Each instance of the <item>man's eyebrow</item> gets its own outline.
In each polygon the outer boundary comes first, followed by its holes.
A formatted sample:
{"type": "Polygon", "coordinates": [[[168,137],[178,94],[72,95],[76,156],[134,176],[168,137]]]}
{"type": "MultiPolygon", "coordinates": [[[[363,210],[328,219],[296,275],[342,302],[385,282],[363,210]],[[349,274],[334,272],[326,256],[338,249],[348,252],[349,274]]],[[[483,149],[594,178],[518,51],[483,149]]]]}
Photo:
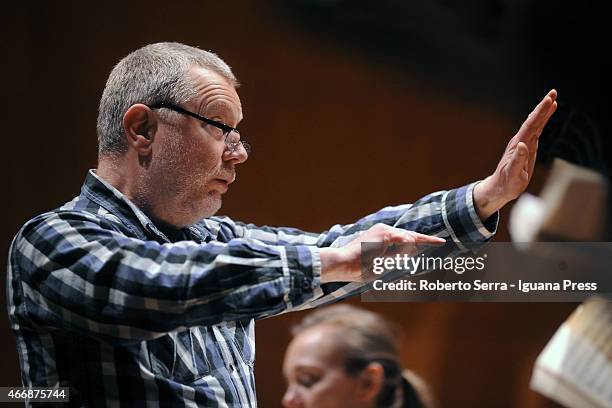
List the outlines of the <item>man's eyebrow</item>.
{"type": "Polygon", "coordinates": [[[222,116],[225,121],[231,121],[236,120],[236,125],[244,119],[243,114],[242,116],[234,117],[234,112],[233,108],[230,103],[222,100],[214,101],[203,107],[204,111],[201,113],[205,116],[213,116],[216,114],[222,116]]]}
{"type": "Polygon", "coordinates": [[[209,113],[209,114],[213,112],[218,113],[234,113],[231,104],[226,101],[222,100],[215,100],[203,106],[204,113],[209,113]]]}

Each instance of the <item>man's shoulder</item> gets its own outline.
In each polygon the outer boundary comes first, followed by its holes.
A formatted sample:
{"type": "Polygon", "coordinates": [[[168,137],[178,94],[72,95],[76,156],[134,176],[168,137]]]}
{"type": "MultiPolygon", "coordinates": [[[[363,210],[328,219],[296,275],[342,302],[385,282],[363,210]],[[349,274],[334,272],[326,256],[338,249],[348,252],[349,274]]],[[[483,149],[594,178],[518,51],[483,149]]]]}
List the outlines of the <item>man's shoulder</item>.
{"type": "Polygon", "coordinates": [[[16,235],[14,239],[36,236],[43,239],[48,232],[43,235],[41,231],[53,231],[57,233],[61,233],[63,228],[77,224],[92,223],[102,228],[110,228],[115,229],[122,226],[122,222],[118,217],[99,205],[83,198],[79,196],[61,206],[38,215],[25,222],[16,235]]]}

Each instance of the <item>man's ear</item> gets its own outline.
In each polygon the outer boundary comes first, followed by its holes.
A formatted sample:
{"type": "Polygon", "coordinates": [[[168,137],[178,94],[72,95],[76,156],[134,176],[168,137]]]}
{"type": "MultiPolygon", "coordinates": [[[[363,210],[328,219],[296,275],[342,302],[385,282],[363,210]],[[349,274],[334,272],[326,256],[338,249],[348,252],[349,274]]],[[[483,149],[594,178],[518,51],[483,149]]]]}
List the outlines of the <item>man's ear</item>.
{"type": "Polygon", "coordinates": [[[384,368],[379,362],[371,362],[359,375],[359,384],[358,395],[360,400],[365,401],[374,401],[380,392],[384,382],[384,368]]]}
{"type": "Polygon", "coordinates": [[[158,121],[157,116],[150,108],[143,104],[136,104],[129,107],[123,117],[122,123],[126,138],[126,143],[130,146],[137,152],[139,156],[150,156],[153,141],[157,130],[158,121]]]}

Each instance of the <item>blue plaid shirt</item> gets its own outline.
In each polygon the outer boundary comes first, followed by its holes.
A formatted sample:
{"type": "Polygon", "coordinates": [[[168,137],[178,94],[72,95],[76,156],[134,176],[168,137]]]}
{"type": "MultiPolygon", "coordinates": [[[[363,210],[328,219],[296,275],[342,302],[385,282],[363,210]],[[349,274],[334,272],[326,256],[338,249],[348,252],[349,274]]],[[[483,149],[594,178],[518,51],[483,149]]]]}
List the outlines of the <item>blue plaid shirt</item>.
{"type": "Polygon", "coordinates": [[[475,211],[472,198],[473,184],[457,189],[428,195],[414,204],[385,208],[350,225],[337,225],[320,235],[289,228],[258,227],[237,222],[225,217],[211,217],[182,230],[162,230],[120,192],[90,171],[79,196],[58,209],[38,216],[26,223],[13,240],[8,267],[7,296],[10,322],[16,336],[23,385],[42,387],[70,386],[70,405],[98,407],[162,407],[253,407],[257,406],[253,371],[255,355],[254,320],[293,310],[322,305],[364,291],[364,285],[359,283],[321,285],[319,248],[345,245],[360,232],[379,222],[446,238],[455,251],[463,251],[465,243],[484,242],[493,235],[497,222],[497,215],[482,224],[475,211]]]}

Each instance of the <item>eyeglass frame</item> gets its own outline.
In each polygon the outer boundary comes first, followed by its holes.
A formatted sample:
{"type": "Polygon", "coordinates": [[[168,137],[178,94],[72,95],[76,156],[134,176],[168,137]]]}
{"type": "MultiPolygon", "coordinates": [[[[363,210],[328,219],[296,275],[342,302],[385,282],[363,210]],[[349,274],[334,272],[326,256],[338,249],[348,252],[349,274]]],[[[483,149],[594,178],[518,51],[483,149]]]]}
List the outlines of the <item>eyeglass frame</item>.
{"type": "Polygon", "coordinates": [[[248,157],[252,151],[252,145],[246,141],[241,139],[237,142],[232,143],[228,141],[227,136],[233,131],[240,135],[240,130],[225,124],[206,117],[187,110],[179,106],[165,102],[160,102],[146,106],[150,109],[154,110],[155,109],[164,108],[169,109],[178,113],[184,114],[192,117],[217,128],[222,130],[225,138],[224,142],[231,152],[236,152],[238,143],[242,145],[246,152],[248,157]]]}

